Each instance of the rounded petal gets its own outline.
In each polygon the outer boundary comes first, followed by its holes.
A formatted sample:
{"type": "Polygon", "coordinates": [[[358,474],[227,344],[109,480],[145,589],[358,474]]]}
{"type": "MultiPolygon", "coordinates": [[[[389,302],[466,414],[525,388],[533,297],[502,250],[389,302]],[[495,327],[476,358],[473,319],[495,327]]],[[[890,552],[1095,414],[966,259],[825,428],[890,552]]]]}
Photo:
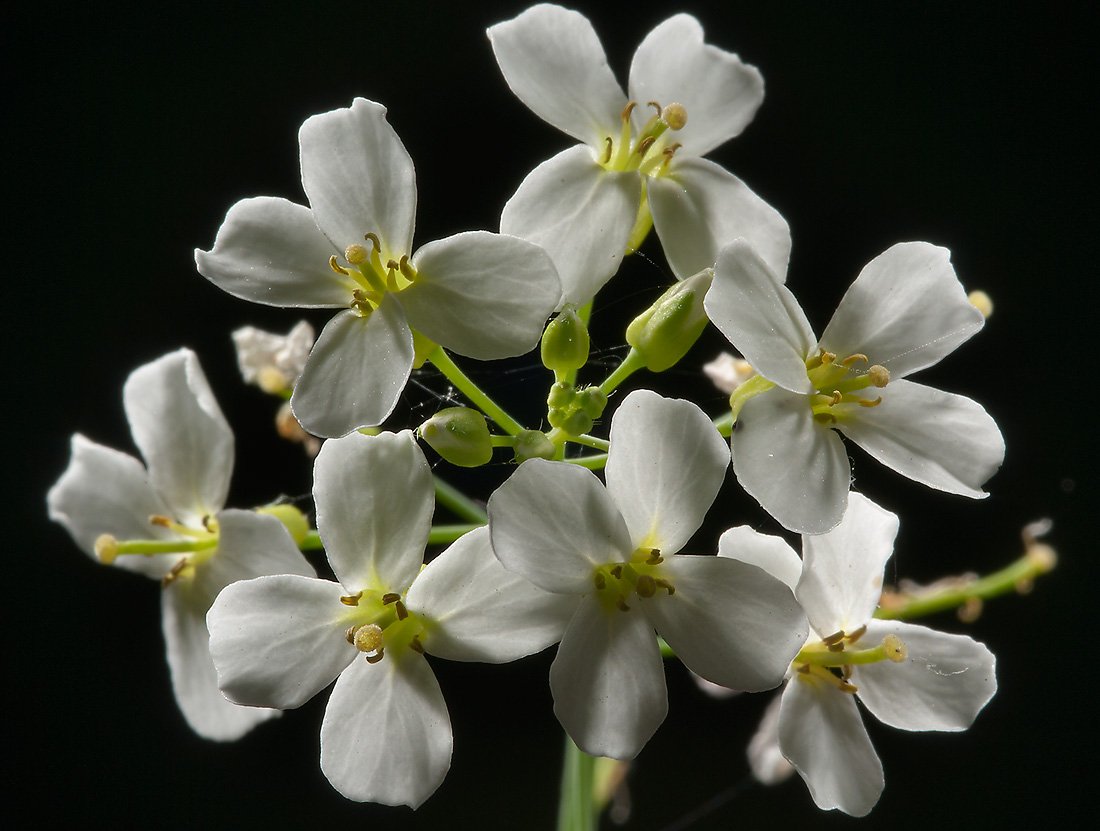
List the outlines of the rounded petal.
{"type": "Polygon", "coordinates": [[[225,509],[217,515],[219,538],[216,556],[204,565],[202,573],[217,581],[217,590],[233,582],[271,574],[290,574],[315,578],[316,572],[295,544],[286,527],[276,517],[247,510],[225,509]]]}
{"type": "Polygon", "coordinates": [[[328,704],[321,729],[321,769],[332,785],[344,796],[355,801],[418,807],[439,787],[449,768],[452,750],[452,732],[446,705],[434,674],[424,657],[411,653],[396,661],[389,657],[374,665],[356,659],[339,677],[328,704]]]}
{"type": "Polygon", "coordinates": [[[576,745],[587,754],[623,760],[635,757],[664,720],[668,706],[663,664],[652,625],[640,611],[605,611],[596,598],[583,599],[565,633],[551,668],[550,681],[556,716],[576,745]]]}
{"type": "Polygon", "coordinates": [[[681,152],[701,156],[742,132],[752,120],[764,97],[763,77],[755,67],[743,64],[737,55],[704,43],[702,26],[693,16],[681,13],[667,19],[649,32],[636,51],[630,68],[629,91],[631,99],[640,102],[657,101],[663,106],[675,102],[685,106],[688,116],[687,126],[675,133],[675,140],[683,145],[681,152]]]}
{"type": "Polygon", "coordinates": [[[843,443],[833,431],[814,422],[806,397],[777,388],[749,400],[742,409],[732,436],[732,462],[734,471],[742,487],[785,527],[793,531],[810,534],[823,533],[840,522],[847,502],[850,479],[850,467],[843,443]]]}
{"type": "Polygon", "coordinates": [[[594,591],[593,576],[595,568],[608,562],[625,561],[632,551],[630,536],[622,517],[603,485],[591,471],[566,463],[532,459],[525,462],[493,493],[487,504],[492,549],[504,567],[519,574],[546,591],[568,594],[586,594],[594,591]]]}
{"type": "Polygon", "coordinates": [[[218,231],[211,251],[195,250],[197,271],[221,289],[238,298],[267,305],[283,307],[343,307],[348,305],[356,284],[348,276],[335,272],[329,265],[329,259],[335,252],[333,246],[317,227],[311,211],[305,207],[276,197],[257,197],[240,201],[231,207],[218,231]]]}
{"type": "Polygon", "coordinates": [[[824,638],[841,631],[852,633],[868,623],[877,607],[882,590],[885,565],[892,553],[899,525],[898,517],[857,492],[850,492],[844,517],[837,526],[824,534],[803,536],[804,563],[796,594],[816,632],[824,638]]]}
{"type": "Polygon", "coordinates": [[[723,246],[739,238],[747,241],[782,283],[785,279],[791,248],[791,237],[787,223],[780,213],[757,195],[741,180],[713,162],[704,159],[674,158],[668,174],[648,181],[648,197],[655,227],[672,270],[681,280],[705,268],[713,267],[723,246]]]}
{"type": "Polygon", "coordinates": [[[195,354],[188,349],[181,349],[140,367],[130,375],[123,388],[123,402],[133,437],[147,464],[150,482],[168,505],[174,518],[186,524],[197,526],[204,516],[215,514],[224,505],[234,461],[234,436],[215,399],[195,354]]]}
{"type": "Polygon", "coordinates": [[[531,171],[504,207],[501,219],[501,232],[528,240],[543,247],[552,259],[560,279],[564,303],[584,304],[618,271],[641,199],[641,184],[637,173],[605,171],[595,160],[587,147],[575,146],[556,155],[531,171]]]}
{"type": "Polygon", "coordinates": [[[984,316],[970,302],[951,264],[949,250],[923,242],[898,243],[867,264],[845,294],[821,338],[821,347],[840,356],[863,352],[872,363],[886,367],[894,378],[900,378],[936,363],[979,331],[984,324],[984,316]]]}
{"type": "Polygon", "coordinates": [[[882,766],[860,717],[854,696],[839,691],[831,685],[796,675],[788,684],[782,699],[779,730],[781,750],[805,781],[817,806],[825,811],[836,808],[852,816],[864,816],[875,806],[884,786],[882,766]]]}
{"type": "Polygon", "coordinates": [[[1005,450],[1004,440],[997,425],[980,404],[968,398],[904,380],[890,382],[881,394],[882,404],[871,408],[861,408],[850,417],[841,420],[838,426],[842,432],[880,462],[911,479],[936,489],[973,498],[983,498],[988,495],[981,487],[1002,466],[1005,450]]]}
{"type": "Polygon", "coordinates": [[[757,780],[766,785],[774,785],[786,780],[794,772],[794,768],[782,753],[779,741],[779,718],[782,700],[782,695],[775,695],[767,706],[756,731],[750,740],[747,749],[747,756],[752,773],[757,780]]]}
{"type": "Polygon", "coordinates": [[[605,471],[608,492],[620,511],[630,532],[633,548],[655,548],[672,555],[684,547],[701,524],[723,483],[729,464],[729,449],[709,418],[693,403],[679,399],[667,399],[647,390],[638,390],[629,394],[615,411],[610,432],[611,447],[605,471]]]}
{"type": "Polygon", "coordinates": [[[873,620],[859,643],[860,647],[876,645],[889,633],[901,638],[907,650],[907,659],[897,664],[888,661],[854,667],[852,682],[858,687],[860,700],[881,722],[900,729],[918,731],[928,730],[959,731],[967,729],[981,710],[997,691],[995,657],[985,646],[964,635],[950,634],[903,622],[873,620]]]}
{"type": "Polygon", "coordinates": [[[662,565],[664,576],[676,589],[672,595],[660,591],[651,598],[639,600],[640,608],[685,665],[700,676],[728,688],[754,692],[773,688],[781,684],[793,658],[805,643],[808,633],[806,618],[789,588],[760,568],[731,559],[708,556],[675,555],[662,565]]]}
{"type": "Polygon", "coordinates": [[[356,97],[352,106],[309,117],[300,128],[299,137],[303,188],[309,200],[317,225],[341,254],[351,244],[363,244],[366,233],[375,233],[381,240],[383,262],[410,253],[416,209],[416,183],[412,160],[396,133],[386,120],[386,107],[368,100],[356,97]]]}
{"type": "Polygon", "coordinates": [[[240,706],[229,701],[219,690],[217,675],[210,653],[208,632],[205,617],[214,597],[205,581],[184,577],[171,583],[162,593],[162,629],[166,644],[166,652],[175,698],[187,722],[196,733],[205,738],[218,741],[230,741],[239,738],[259,723],[278,715],[277,710],[240,706]]]}
{"type": "Polygon", "coordinates": [[[716,264],[714,279],[704,301],[707,315],[761,376],[792,392],[810,393],[814,388],[807,375],[806,359],[816,350],[816,340],[805,314],[795,298],[746,240],[737,240],[721,250],[716,264]]]}
{"type": "Polygon", "coordinates": [[[489,27],[487,33],[502,74],[513,93],[539,117],[577,139],[594,147],[600,145],[606,136],[618,137],[621,112],[626,104],[626,98],[608,65],[603,48],[589,20],[579,13],[551,4],[539,4],[526,10],[515,18],[489,27]]]}
{"type": "Polygon", "coordinates": [[[334,680],[359,653],[345,638],[342,617],[348,610],[338,601],[344,590],[335,582],[294,575],[277,575],[236,582],[223,589],[207,614],[210,653],[217,671],[219,687],[228,698],[241,704],[289,709],[301,706],[334,680]]]}
{"type": "Polygon", "coordinates": [[[561,289],[556,270],[548,254],[539,246],[520,238],[481,231],[463,233],[422,246],[413,257],[412,264],[418,274],[416,282],[401,293],[399,299],[411,326],[437,343],[462,355],[482,360],[500,359],[526,353],[538,344],[548,317],[560,305],[561,289]]]}
{"type": "Polygon", "coordinates": [[[358,433],[324,443],[314,465],[314,492],[317,527],[335,575],[349,593],[370,588],[383,593],[404,593],[419,572],[428,538],[434,506],[434,489],[430,468],[410,431],[369,436],[358,433]]]}
{"type": "MultiPolygon", "coordinates": [[[[95,541],[101,534],[110,534],[120,539],[150,539],[170,536],[165,530],[150,523],[149,516],[167,514],[168,508],[151,487],[144,467],[133,457],[91,441],[77,433],[71,439],[70,464],[46,496],[50,519],[63,525],[81,550],[95,559],[95,541]]],[[[159,580],[172,565],[167,557],[120,556],[113,564],[159,580]]]]}
{"type": "Polygon", "coordinates": [[[428,653],[452,660],[503,663],[535,653],[559,641],[577,606],[577,597],[543,591],[514,572],[506,570],[494,556],[490,543],[488,528],[483,527],[467,533],[438,556],[417,576],[406,597],[406,606],[412,611],[428,618],[432,623],[422,641],[428,653]]]}
{"type": "Polygon", "coordinates": [[[718,556],[733,559],[758,567],[782,582],[793,591],[797,585],[802,572],[802,560],[790,545],[781,537],[759,533],[748,526],[740,526],[726,530],[719,539],[718,556]]]}
{"type": "Polygon", "coordinates": [[[411,371],[414,353],[411,334],[402,309],[393,297],[387,297],[379,308],[365,318],[351,310],[342,311],[326,325],[312,351],[301,377],[295,387],[291,402],[294,414],[306,430],[318,436],[337,437],[363,426],[374,426],[385,420],[395,407],[411,371]]]}

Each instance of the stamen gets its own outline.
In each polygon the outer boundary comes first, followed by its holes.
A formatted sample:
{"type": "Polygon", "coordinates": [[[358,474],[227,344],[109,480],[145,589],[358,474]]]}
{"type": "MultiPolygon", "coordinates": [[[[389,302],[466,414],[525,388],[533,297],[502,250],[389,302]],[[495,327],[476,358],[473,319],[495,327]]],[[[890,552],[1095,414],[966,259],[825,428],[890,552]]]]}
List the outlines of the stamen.
{"type": "Polygon", "coordinates": [[[888,385],[890,378],[890,373],[885,367],[876,364],[868,368],[867,375],[874,386],[881,388],[888,385]]]}
{"type": "Polygon", "coordinates": [[[207,531],[214,534],[218,533],[218,523],[215,517],[211,515],[204,515],[201,521],[201,523],[207,531]]]}
{"type": "Polygon", "coordinates": [[[354,645],[355,641],[355,634],[357,627],[353,626],[349,626],[345,631],[345,637],[348,643],[354,645]]]}
{"type": "Polygon", "coordinates": [[[827,649],[831,652],[839,652],[844,651],[844,645],[843,641],[840,642],[827,644],[827,649]]]}
{"type": "Polygon", "coordinates": [[[857,399],[859,405],[864,407],[871,408],[878,406],[882,403],[882,397],[880,396],[873,399],[857,399]]]}
{"type": "Polygon", "coordinates": [[[119,553],[119,544],[117,538],[109,534],[102,534],[95,540],[94,547],[94,551],[100,562],[109,565],[114,562],[119,553]]]}
{"type": "Polygon", "coordinates": [[[377,653],[381,655],[384,642],[384,637],[382,628],[376,624],[366,624],[357,628],[354,633],[354,645],[360,651],[366,653],[377,653]]]}
{"type": "Polygon", "coordinates": [[[388,605],[396,602],[400,600],[400,594],[390,592],[383,595],[381,601],[383,605],[388,605]]]}
{"type": "Polygon", "coordinates": [[[834,390],[831,395],[831,398],[827,405],[831,407],[836,405],[840,403],[843,397],[842,393],[838,390],[834,390]]]}
{"type": "Polygon", "coordinates": [[[620,596],[617,601],[617,608],[621,611],[625,612],[630,610],[630,607],[626,603],[624,598],[620,596]]]}
{"type": "Polygon", "coordinates": [[[404,277],[411,282],[415,281],[417,276],[417,272],[408,262],[408,256],[403,254],[399,262],[399,270],[404,277]]]}
{"type": "Polygon", "coordinates": [[[653,548],[651,551],[646,563],[650,565],[657,565],[663,562],[664,560],[660,553],[659,549],[653,548]]]}
{"type": "Polygon", "coordinates": [[[603,590],[606,586],[606,581],[602,573],[598,572],[594,575],[594,580],[595,588],[599,591],[603,590]]]}
{"type": "Polygon", "coordinates": [[[851,643],[858,641],[867,631],[867,626],[866,624],[851,633],[845,635],[845,640],[851,643]]]}
{"type": "Polygon", "coordinates": [[[681,129],[687,124],[687,115],[686,108],[679,103],[673,102],[668,105],[661,111],[660,116],[663,121],[668,125],[669,129],[676,131],[681,129]]]}
{"type": "Polygon", "coordinates": [[[836,354],[823,350],[822,349],[820,357],[821,364],[827,365],[833,363],[836,359],[836,354]]]}
{"type": "Polygon", "coordinates": [[[188,559],[185,556],[175,563],[169,572],[162,578],[161,583],[162,588],[166,588],[177,579],[178,579],[188,564],[188,559]]]}
{"type": "Polygon", "coordinates": [[[630,118],[636,106],[636,102],[630,100],[626,105],[621,112],[621,120],[626,123],[630,118]]]}
{"type": "Polygon", "coordinates": [[[657,587],[655,579],[651,576],[647,574],[643,574],[638,577],[635,586],[635,590],[640,597],[649,598],[655,594],[657,587]]]}
{"type": "Polygon", "coordinates": [[[328,262],[331,269],[335,272],[349,277],[350,272],[342,267],[338,264],[336,254],[330,256],[328,262]]]}
{"type": "Polygon", "coordinates": [[[345,250],[345,258],[348,263],[352,265],[358,265],[367,260],[369,255],[365,247],[357,243],[348,246],[345,250]]]}
{"type": "Polygon", "coordinates": [[[347,596],[341,596],[339,599],[342,604],[353,607],[357,606],[363,594],[362,590],[353,595],[347,596]]]}
{"type": "Polygon", "coordinates": [[[637,145],[633,151],[640,156],[644,156],[646,153],[656,140],[653,136],[645,136],[637,145]]]}
{"type": "Polygon", "coordinates": [[[409,643],[409,647],[419,654],[424,654],[425,650],[419,639],[419,635],[414,635],[409,643]]]}
{"type": "Polygon", "coordinates": [[[384,657],[384,649],[379,649],[377,653],[373,655],[368,654],[364,656],[366,661],[370,664],[375,664],[381,661],[384,657]]]}
{"type": "Polygon", "coordinates": [[[883,638],[882,646],[887,658],[892,661],[899,663],[904,661],[907,657],[907,648],[900,638],[893,634],[888,634],[883,638]]]}
{"type": "Polygon", "coordinates": [[[149,523],[155,526],[171,528],[174,523],[169,517],[162,515],[151,515],[149,518],[149,523]]]}
{"type": "Polygon", "coordinates": [[[829,413],[814,413],[813,418],[816,422],[824,424],[834,424],[838,421],[835,416],[829,413]]]}
{"type": "Polygon", "coordinates": [[[828,646],[835,644],[843,640],[845,636],[844,630],[839,631],[822,639],[822,643],[828,646]]]}
{"type": "Polygon", "coordinates": [[[663,578],[657,578],[655,581],[658,586],[666,590],[669,597],[675,593],[675,588],[671,582],[663,578]]]}
{"type": "Polygon", "coordinates": [[[855,353],[845,358],[841,361],[841,364],[846,367],[850,367],[857,362],[867,363],[869,359],[864,353],[855,353]]]}
{"type": "Polygon", "coordinates": [[[394,604],[395,612],[398,620],[403,620],[407,618],[409,613],[403,603],[398,599],[394,604]]]}
{"type": "Polygon", "coordinates": [[[617,579],[622,579],[623,564],[617,564],[610,569],[610,573],[617,579]]]}
{"type": "Polygon", "coordinates": [[[660,119],[662,115],[662,109],[660,104],[656,101],[648,101],[645,105],[654,108],[657,118],[660,119]]]}
{"type": "Polygon", "coordinates": [[[606,147],[604,155],[600,162],[601,165],[605,165],[609,163],[611,159],[613,148],[613,143],[612,138],[609,136],[605,137],[606,147]]]}
{"type": "Polygon", "coordinates": [[[371,232],[364,235],[364,239],[371,242],[374,254],[380,254],[381,250],[381,244],[378,237],[375,233],[371,232]]]}

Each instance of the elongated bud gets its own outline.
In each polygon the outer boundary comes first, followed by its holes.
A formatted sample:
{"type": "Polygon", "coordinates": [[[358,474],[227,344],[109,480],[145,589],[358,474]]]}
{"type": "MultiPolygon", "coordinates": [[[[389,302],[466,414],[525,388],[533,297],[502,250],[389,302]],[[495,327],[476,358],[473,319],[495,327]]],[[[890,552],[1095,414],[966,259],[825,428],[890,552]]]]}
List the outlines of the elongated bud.
{"type": "Polygon", "coordinates": [[[555,446],[544,433],[536,430],[527,430],[517,435],[514,449],[516,462],[521,463],[526,460],[533,458],[552,459],[555,451],[555,446]]]}
{"type": "Polygon", "coordinates": [[[587,329],[572,304],[566,304],[556,318],[547,325],[541,341],[541,356],[543,365],[557,374],[579,369],[584,366],[589,357],[590,341],[587,329]]]}
{"type": "Polygon", "coordinates": [[[447,461],[462,467],[475,467],[488,463],[492,454],[492,443],[485,417],[480,413],[467,407],[453,407],[439,411],[418,428],[418,435],[447,461]]]}
{"type": "Polygon", "coordinates": [[[257,513],[265,514],[273,516],[285,526],[296,544],[301,544],[308,535],[310,529],[308,520],[301,510],[290,504],[277,504],[257,508],[257,513]]]}
{"type": "Polygon", "coordinates": [[[629,326],[626,333],[627,343],[639,352],[645,360],[647,369],[654,372],[660,372],[676,364],[687,352],[702,333],[708,321],[703,306],[703,300],[713,278],[713,270],[705,270],[671,287],[648,309],[636,318],[629,326]]]}

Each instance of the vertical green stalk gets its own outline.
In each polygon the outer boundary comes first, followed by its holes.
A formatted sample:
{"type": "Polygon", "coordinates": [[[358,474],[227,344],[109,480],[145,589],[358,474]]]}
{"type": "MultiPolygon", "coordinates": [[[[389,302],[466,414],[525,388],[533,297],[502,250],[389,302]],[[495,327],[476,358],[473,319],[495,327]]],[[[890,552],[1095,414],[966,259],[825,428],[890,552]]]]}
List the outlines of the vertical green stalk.
{"type": "Polygon", "coordinates": [[[458,368],[441,347],[438,347],[428,355],[427,360],[431,363],[458,389],[466,396],[468,400],[509,434],[516,437],[526,429],[507,413],[458,368]]]}
{"type": "Polygon", "coordinates": [[[593,798],[594,775],[596,759],[580,750],[567,735],[565,739],[563,765],[558,817],[557,831],[595,831],[597,818],[593,798]]]}

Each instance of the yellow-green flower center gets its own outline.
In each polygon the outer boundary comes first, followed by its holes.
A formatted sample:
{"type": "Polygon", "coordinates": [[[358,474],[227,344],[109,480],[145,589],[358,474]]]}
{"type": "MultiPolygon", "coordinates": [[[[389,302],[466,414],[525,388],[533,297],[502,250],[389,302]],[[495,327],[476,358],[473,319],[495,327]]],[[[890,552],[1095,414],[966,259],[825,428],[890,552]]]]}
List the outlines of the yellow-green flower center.
{"type": "Polygon", "coordinates": [[[422,639],[427,635],[428,622],[415,613],[408,611],[398,593],[381,593],[371,590],[363,590],[354,595],[341,597],[341,603],[348,608],[341,621],[348,624],[345,633],[346,640],[363,654],[368,663],[376,663],[387,656],[398,660],[410,651],[423,653],[422,639]]]}
{"type": "Polygon", "coordinates": [[[329,258],[329,265],[332,270],[342,275],[350,277],[357,285],[349,306],[365,318],[380,306],[386,294],[399,292],[407,288],[417,280],[417,273],[403,253],[398,259],[390,258],[383,264],[382,255],[382,244],[375,233],[368,233],[363,237],[370,247],[357,243],[347,246],[344,255],[345,268],[335,254],[329,258]]]}
{"type": "Polygon", "coordinates": [[[882,403],[882,396],[871,393],[886,386],[890,378],[889,371],[879,365],[869,365],[867,356],[857,352],[840,360],[832,353],[820,349],[820,353],[807,361],[807,374],[816,391],[810,395],[810,405],[815,420],[828,425],[835,424],[851,412],[851,406],[874,407],[882,403]]]}
{"type": "Polygon", "coordinates": [[[662,566],[664,559],[657,548],[640,548],[634,552],[628,562],[605,563],[593,571],[593,581],[598,598],[605,611],[629,611],[631,597],[649,598],[662,591],[670,595],[675,591],[674,585],[665,575],[662,566]]]}

